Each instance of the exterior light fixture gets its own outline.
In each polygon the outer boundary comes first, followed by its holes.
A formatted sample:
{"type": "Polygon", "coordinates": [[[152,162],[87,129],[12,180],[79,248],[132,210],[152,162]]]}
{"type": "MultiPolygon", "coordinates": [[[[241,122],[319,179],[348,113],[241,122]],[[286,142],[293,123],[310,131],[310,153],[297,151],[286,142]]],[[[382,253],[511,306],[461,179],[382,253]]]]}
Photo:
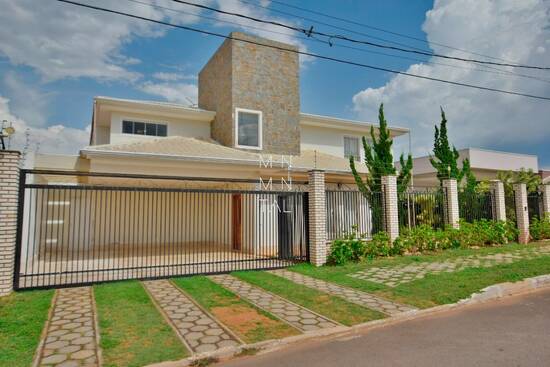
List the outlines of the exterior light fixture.
{"type": "Polygon", "coordinates": [[[8,138],[9,137],[15,133],[15,129],[13,127],[9,126],[7,127],[2,127],[1,132],[0,130],[0,135],[1,149],[4,150],[6,149],[5,145],[5,141],[4,138],[8,138]]]}

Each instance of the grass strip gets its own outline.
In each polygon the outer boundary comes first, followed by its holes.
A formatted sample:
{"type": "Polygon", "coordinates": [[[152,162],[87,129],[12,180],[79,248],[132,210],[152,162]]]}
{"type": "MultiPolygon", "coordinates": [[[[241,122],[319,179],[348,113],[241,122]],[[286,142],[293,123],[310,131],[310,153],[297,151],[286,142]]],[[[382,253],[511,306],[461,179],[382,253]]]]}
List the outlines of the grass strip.
{"type": "Polygon", "coordinates": [[[22,367],[30,366],[39,343],[41,334],[46,322],[54,291],[50,290],[46,291],[27,291],[14,293],[8,296],[0,298],[0,366],[22,367]]]}
{"type": "MultiPolygon", "coordinates": [[[[375,294],[399,302],[422,308],[457,302],[490,285],[505,282],[517,281],[527,278],[550,273],[550,256],[544,256],[529,260],[519,260],[509,264],[503,264],[485,268],[468,268],[457,272],[433,274],[428,274],[423,278],[401,284],[394,288],[381,284],[351,277],[350,274],[373,267],[392,266],[422,262],[435,262],[463,256],[476,255],[480,256],[497,253],[512,252],[518,249],[525,249],[526,245],[513,244],[500,247],[490,248],[459,250],[448,250],[443,252],[426,255],[400,257],[389,259],[382,259],[340,266],[331,266],[315,267],[308,264],[299,264],[289,269],[313,277],[375,294]]],[[[546,242],[526,246],[533,249],[538,246],[550,244],[546,242]]]]}
{"type": "Polygon", "coordinates": [[[104,366],[142,366],[158,362],[181,359],[189,355],[181,341],[156,308],[141,284],[137,281],[126,281],[122,282],[102,284],[94,286],[94,292],[99,321],[100,335],[100,342],[103,354],[104,366]]]}
{"type": "Polygon", "coordinates": [[[326,293],[298,284],[286,279],[266,272],[258,271],[249,271],[245,272],[236,272],[232,274],[243,280],[266,290],[340,323],[348,326],[373,320],[383,318],[383,314],[374,310],[368,309],[347,301],[339,297],[330,295],[326,293]]]}
{"type": "Polygon", "coordinates": [[[251,343],[272,339],[276,339],[299,334],[299,331],[276,318],[276,317],[256,307],[204,276],[195,276],[193,277],[178,278],[173,280],[176,285],[181,288],[203,307],[211,313],[240,337],[244,342],[251,343]]]}

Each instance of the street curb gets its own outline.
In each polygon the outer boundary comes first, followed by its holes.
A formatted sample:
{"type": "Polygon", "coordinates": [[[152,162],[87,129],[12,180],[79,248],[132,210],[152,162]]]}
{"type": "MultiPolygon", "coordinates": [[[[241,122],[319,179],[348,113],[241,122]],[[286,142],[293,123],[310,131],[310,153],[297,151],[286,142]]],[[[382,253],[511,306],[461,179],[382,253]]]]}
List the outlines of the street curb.
{"type": "Polygon", "coordinates": [[[340,326],[333,328],[320,330],[286,338],[266,341],[227,348],[213,352],[200,353],[178,361],[169,361],[152,364],[145,367],[183,367],[191,365],[194,361],[209,358],[226,360],[237,356],[244,351],[253,350],[257,354],[263,354],[277,350],[294,343],[312,340],[332,339],[338,337],[353,336],[365,331],[444,312],[503,298],[522,294],[541,289],[550,288],[550,274],[525,279],[517,282],[501,283],[489,286],[465,299],[452,304],[443,305],[421,310],[414,310],[390,317],[355,325],[350,327],[340,326]]]}

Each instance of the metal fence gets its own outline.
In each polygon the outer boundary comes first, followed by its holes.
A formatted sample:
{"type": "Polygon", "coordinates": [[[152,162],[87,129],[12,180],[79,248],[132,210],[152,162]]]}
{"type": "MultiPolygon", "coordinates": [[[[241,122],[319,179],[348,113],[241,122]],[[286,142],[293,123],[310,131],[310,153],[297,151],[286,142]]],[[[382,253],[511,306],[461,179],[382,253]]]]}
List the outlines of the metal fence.
{"type": "Polygon", "coordinates": [[[401,228],[412,228],[422,225],[426,225],[435,228],[444,228],[446,220],[446,191],[438,188],[436,189],[426,189],[422,191],[409,191],[398,194],[398,209],[399,223],[401,228]]]}
{"type": "Polygon", "coordinates": [[[474,222],[482,219],[493,220],[494,218],[494,196],[492,192],[480,193],[465,191],[463,191],[458,193],[459,207],[459,212],[460,218],[468,222],[474,222]]]}
{"type": "Polygon", "coordinates": [[[542,193],[538,192],[528,193],[527,199],[529,218],[530,222],[532,222],[534,218],[541,219],[543,216],[543,198],[542,193]]]}
{"type": "Polygon", "coordinates": [[[16,255],[15,288],[31,288],[80,284],[125,279],[152,278],[242,270],[284,267],[298,261],[307,260],[308,227],[307,220],[308,194],[303,192],[285,192],[212,189],[189,189],[131,186],[51,184],[27,184],[23,170],[20,191],[24,195],[19,207],[18,247],[16,255]]]}
{"type": "Polygon", "coordinates": [[[509,192],[505,192],[505,206],[506,218],[507,220],[512,222],[516,222],[516,207],[515,194],[514,190],[509,192]]]}
{"type": "Polygon", "coordinates": [[[384,225],[383,202],[381,193],[370,193],[367,197],[358,191],[334,190],[326,190],[326,223],[327,239],[332,240],[343,237],[347,233],[356,230],[359,236],[365,238],[370,238],[374,234],[382,230],[384,225]]]}

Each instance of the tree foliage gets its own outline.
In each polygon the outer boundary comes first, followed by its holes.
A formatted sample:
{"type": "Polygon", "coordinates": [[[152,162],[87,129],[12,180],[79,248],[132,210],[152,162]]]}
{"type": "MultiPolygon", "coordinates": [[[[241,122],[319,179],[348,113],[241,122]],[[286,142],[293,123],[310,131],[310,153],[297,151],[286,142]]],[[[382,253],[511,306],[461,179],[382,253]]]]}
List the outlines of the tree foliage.
{"type": "Polygon", "coordinates": [[[519,171],[501,171],[497,173],[497,179],[503,182],[504,187],[506,194],[510,195],[513,191],[513,185],[517,183],[522,183],[526,184],[527,192],[532,193],[537,191],[542,182],[541,177],[535,172],[531,169],[526,170],[523,168],[519,171]]]}
{"type": "MultiPolygon", "coordinates": [[[[373,126],[370,132],[372,143],[371,145],[364,136],[362,142],[364,149],[364,162],[368,169],[365,181],[357,171],[353,157],[350,157],[350,167],[357,185],[360,191],[365,194],[381,191],[381,177],[389,175],[396,175],[397,171],[394,165],[393,156],[391,149],[393,143],[384,114],[383,104],[381,104],[379,110],[379,132],[377,137],[373,126]]],[[[405,162],[403,153],[400,158],[401,170],[397,178],[398,189],[400,192],[405,190],[411,180],[413,162],[410,154],[405,162]]]]}
{"type": "Polygon", "coordinates": [[[460,185],[464,177],[467,179],[463,189],[475,191],[476,179],[471,169],[469,159],[464,159],[462,169],[460,169],[458,165],[459,153],[457,149],[448,142],[447,122],[444,110],[441,107],[441,120],[440,127],[435,126],[433,156],[430,156],[430,162],[437,172],[437,177],[441,184],[444,179],[454,178],[460,185]]]}

